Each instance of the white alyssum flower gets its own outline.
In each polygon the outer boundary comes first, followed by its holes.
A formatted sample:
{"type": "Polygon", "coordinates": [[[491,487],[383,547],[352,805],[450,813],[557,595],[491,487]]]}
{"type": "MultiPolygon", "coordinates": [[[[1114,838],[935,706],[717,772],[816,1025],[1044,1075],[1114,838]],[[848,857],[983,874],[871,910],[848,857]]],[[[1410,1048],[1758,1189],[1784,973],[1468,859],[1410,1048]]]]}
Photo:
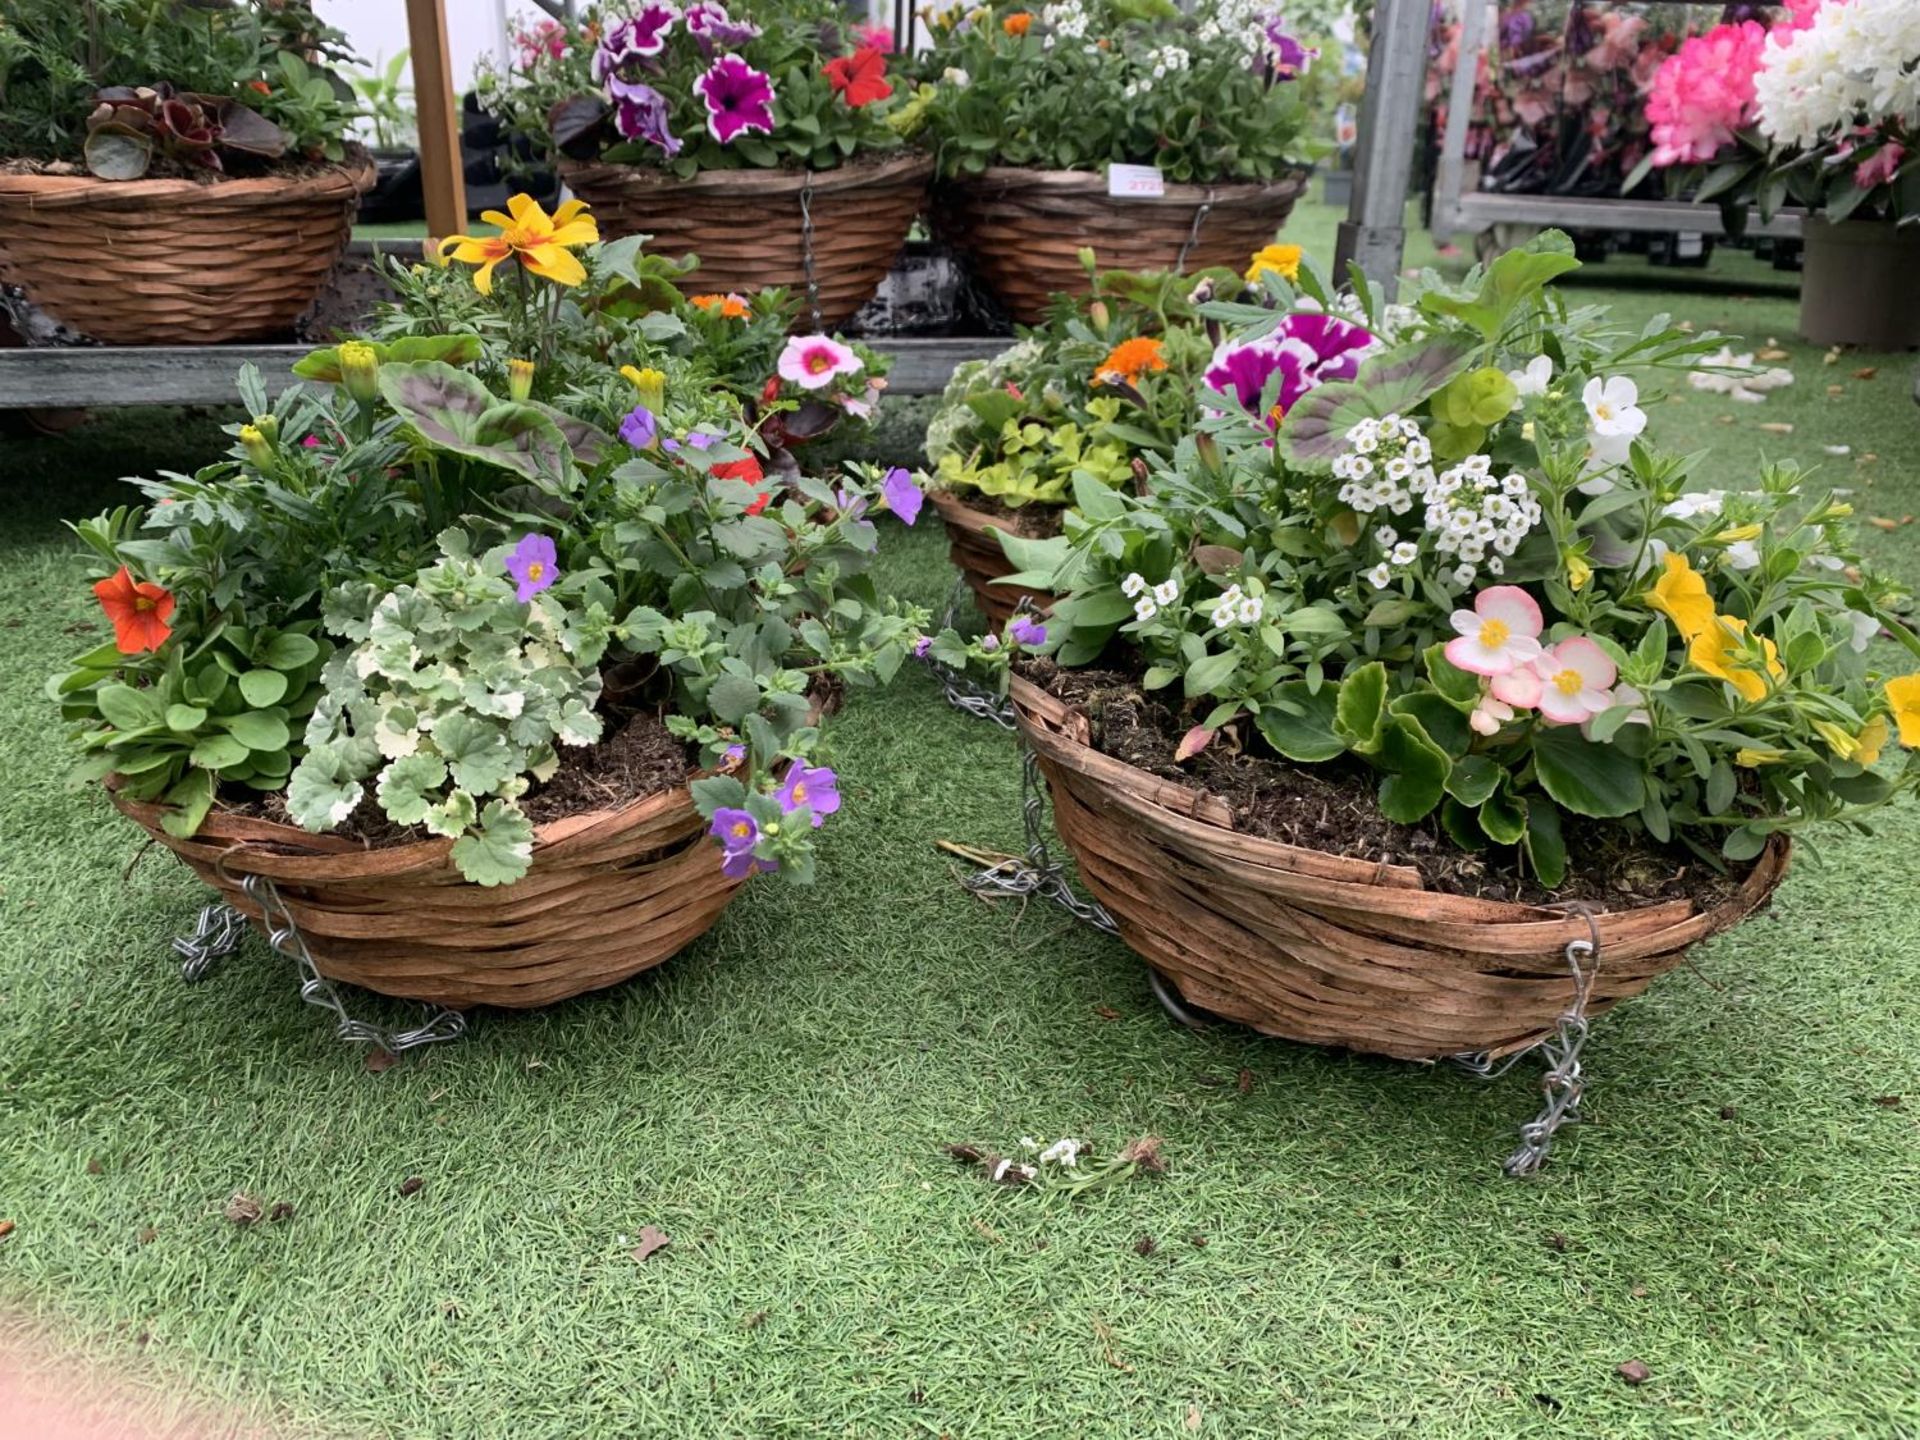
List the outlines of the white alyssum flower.
{"type": "MultiPolygon", "coordinates": [[[[1424,494],[1434,481],[1430,444],[1413,420],[1394,414],[1358,422],[1345,433],[1347,448],[1332,463],[1334,477],[1344,482],[1338,492],[1338,499],[1361,515],[1384,511],[1397,516],[1411,511],[1416,494],[1424,494]]],[[[1383,548],[1395,542],[1382,541],[1383,548]]]]}
{"type": "Polygon", "coordinates": [[[1150,596],[1143,596],[1136,601],[1134,609],[1136,620],[1141,623],[1146,623],[1154,619],[1159,613],[1159,607],[1150,596]]]}
{"type": "Polygon", "coordinates": [[[1180,583],[1177,576],[1170,576],[1167,580],[1152,588],[1151,594],[1154,601],[1159,605],[1164,607],[1177,601],[1180,591],[1180,583]]]}
{"type": "Polygon", "coordinates": [[[1393,578],[1393,572],[1391,567],[1387,562],[1383,561],[1365,573],[1365,578],[1377,589],[1385,589],[1391,582],[1393,578]]]}
{"type": "Polygon", "coordinates": [[[970,75],[965,69],[957,67],[947,67],[943,72],[943,81],[959,89],[965,89],[971,84],[970,75]]]}
{"type": "Polygon", "coordinates": [[[1123,595],[1129,598],[1137,598],[1147,593],[1149,589],[1149,584],[1139,572],[1131,572],[1123,579],[1120,586],[1123,595]]]}
{"type": "Polygon", "coordinates": [[[1239,584],[1232,585],[1216,599],[1210,618],[1214,628],[1225,628],[1235,624],[1240,603],[1245,597],[1239,584]]]}
{"type": "MultiPolygon", "coordinates": [[[[1469,585],[1484,562],[1491,558],[1505,559],[1513,555],[1529,532],[1542,520],[1542,510],[1525,477],[1516,473],[1494,476],[1489,456],[1475,454],[1434,478],[1422,493],[1425,529],[1435,552],[1456,562],[1449,574],[1457,585],[1469,585]]],[[[1393,558],[1399,564],[1399,557],[1397,548],[1393,558]]]]}
{"type": "Polygon", "coordinates": [[[1241,600],[1235,608],[1235,618],[1241,626],[1250,626],[1260,622],[1264,612],[1264,600],[1262,596],[1247,596],[1241,600]]]}

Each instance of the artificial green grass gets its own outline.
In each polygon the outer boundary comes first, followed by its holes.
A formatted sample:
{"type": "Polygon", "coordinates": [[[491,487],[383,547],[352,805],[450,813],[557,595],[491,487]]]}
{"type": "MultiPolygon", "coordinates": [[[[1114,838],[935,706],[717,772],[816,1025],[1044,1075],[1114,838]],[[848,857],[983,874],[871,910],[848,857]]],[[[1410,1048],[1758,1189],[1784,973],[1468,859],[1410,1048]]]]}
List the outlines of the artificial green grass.
{"type": "MultiPolygon", "coordinates": [[[[219,443],[207,419],[150,412],[109,418],[64,440],[8,444],[0,461],[0,767],[0,1219],[0,1295],[153,1384],[184,1382],[314,1430],[362,1435],[564,1437],[612,1435],[1897,1436],[1920,1430],[1920,1300],[1912,1200],[1920,1173],[1920,917],[1913,905],[1920,818],[1908,809],[1798,865],[1772,908],[1594,1027],[1587,1115],[1536,1181],[1503,1180],[1497,1166],[1537,1099],[1530,1067],[1499,1081],[1299,1047],[1230,1028],[1192,1035],[1160,1015],[1135,956],[1049,907],[969,898],[935,840],[1017,848],[1017,759],[1004,733],[951,712],[924,675],[850,702],[832,731],[848,803],[827,829],[818,888],[756,882],[702,943],[634,983],[534,1014],[476,1013],[468,1037],[374,1075],[296,998],[289,970],[254,941],[197,988],[178,981],[167,947],[205,897],[184,870],[141,844],[99,796],[60,788],[65,759],[42,676],[101,630],[60,521],[118,498],[121,470],[189,467],[219,443]],[[1068,1204],[988,1186],[941,1155],[944,1142],[1076,1134],[1110,1151],[1142,1133],[1164,1136],[1171,1173],[1068,1204]],[[291,1220],[237,1229],[219,1213],[235,1189],[297,1207],[291,1220]],[[648,1223],[674,1242],[642,1264],[628,1253],[648,1223]],[[1630,1389],[1613,1368],[1637,1357],[1652,1377],[1630,1389]]],[[[1800,380],[1755,408],[1692,395],[1658,417],[1679,442],[1709,448],[1701,483],[1741,485],[1764,449],[1854,476],[1862,512],[1896,519],[1920,507],[1920,424],[1901,357],[1868,382],[1793,341],[1790,299],[1647,293],[1624,265],[1593,296],[1782,340],[1800,380]],[[1830,442],[1879,459],[1828,458],[1830,442]]],[[[885,583],[930,605],[947,591],[942,540],[927,521],[885,534],[885,583]]],[[[1912,527],[1866,533],[1876,560],[1920,581],[1912,527]]]]}

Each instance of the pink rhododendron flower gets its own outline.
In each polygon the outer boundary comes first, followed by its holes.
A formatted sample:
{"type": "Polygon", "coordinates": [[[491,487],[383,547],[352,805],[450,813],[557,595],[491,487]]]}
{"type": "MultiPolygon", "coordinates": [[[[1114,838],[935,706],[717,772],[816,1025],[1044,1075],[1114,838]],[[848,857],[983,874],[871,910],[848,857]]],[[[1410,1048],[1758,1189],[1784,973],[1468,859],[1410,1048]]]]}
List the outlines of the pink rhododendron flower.
{"type": "Polygon", "coordinates": [[[1445,659],[1461,670],[1487,677],[1503,676],[1534,662],[1543,652],[1538,638],[1545,622],[1539,604],[1518,586],[1502,585],[1485,588],[1474,599],[1474,609],[1453,611],[1451,622],[1458,635],[1445,646],[1445,659]]]}
{"type": "Polygon", "coordinates": [[[824,389],[839,375],[856,373],[864,367],[857,354],[848,347],[824,335],[790,337],[777,362],[777,373],[784,379],[810,391],[824,389]]]}
{"type": "Polygon", "coordinates": [[[1854,173],[1855,184],[1864,190],[1878,185],[1891,183],[1897,173],[1906,153],[1905,148],[1897,143],[1889,142],[1871,157],[1857,166],[1854,173]]]}
{"type": "Polygon", "coordinates": [[[1769,34],[1764,26],[1752,20],[1716,27],[1704,35],[1689,37],[1656,73],[1645,105],[1655,147],[1653,163],[1659,167],[1709,161],[1753,119],[1755,79],[1769,34]]]}
{"type": "Polygon", "coordinates": [[[1611,707],[1615,701],[1611,690],[1618,676],[1614,661],[1593,641],[1582,636],[1561,641],[1538,658],[1532,667],[1540,682],[1537,708],[1547,720],[1561,724],[1581,724],[1611,707]]]}

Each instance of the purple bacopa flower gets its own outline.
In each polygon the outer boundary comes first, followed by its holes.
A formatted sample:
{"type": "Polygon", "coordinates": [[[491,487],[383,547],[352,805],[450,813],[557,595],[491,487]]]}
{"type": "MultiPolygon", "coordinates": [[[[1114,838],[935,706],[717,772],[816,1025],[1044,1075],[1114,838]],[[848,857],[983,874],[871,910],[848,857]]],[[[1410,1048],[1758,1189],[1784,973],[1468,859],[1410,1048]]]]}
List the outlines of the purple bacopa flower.
{"type": "Polygon", "coordinates": [[[1316,313],[1298,313],[1289,316],[1268,336],[1245,342],[1227,341],[1217,348],[1203,378],[1207,386],[1237,401],[1248,413],[1257,413],[1268,385],[1277,373],[1280,383],[1272,408],[1264,417],[1269,428],[1275,428],[1288,410],[1311,389],[1327,381],[1352,379],[1363,356],[1376,342],[1371,332],[1339,317],[1316,313]]]}
{"type": "Polygon", "coordinates": [[[670,107],[665,97],[651,86],[641,82],[624,80],[616,75],[607,84],[615,103],[615,126],[624,138],[652,143],[669,159],[678,154],[684,143],[669,130],[670,107]]]}
{"type": "Polygon", "coordinates": [[[619,427],[620,438],[635,449],[648,449],[654,445],[658,437],[658,422],[653,412],[643,405],[636,405],[624,418],[619,427]]]}
{"type": "Polygon", "coordinates": [[[758,26],[748,21],[734,21],[723,5],[713,0],[700,0],[685,11],[687,30],[694,36],[704,55],[711,55],[716,46],[741,44],[759,36],[762,32],[758,26]]]}
{"type": "Polygon", "coordinates": [[[882,481],[882,493],[889,508],[909,527],[914,525],[922,507],[924,496],[906,468],[894,467],[887,471],[882,481]]]}
{"type": "Polygon", "coordinates": [[[1031,647],[1037,647],[1045,643],[1048,634],[1045,627],[1026,614],[1019,614],[1014,617],[1007,627],[1007,637],[1016,644],[1031,647]]]}
{"type": "Polygon", "coordinates": [[[722,873],[727,878],[737,880],[746,878],[756,872],[778,870],[778,862],[759,858],[753,852],[760,838],[760,830],[751,813],[744,808],[720,807],[715,810],[710,826],[710,834],[723,846],[722,873]]]}
{"type": "Polygon", "coordinates": [[[769,77],[737,56],[727,55],[719,58],[695,83],[694,87],[704,101],[708,114],[708,130],[719,143],[727,144],[743,133],[771,134],[773,126],[771,107],[775,98],[769,77]]]}
{"type": "Polygon", "coordinates": [[[517,585],[516,598],[523,603],[529,601],[537,594],[549,588],[557,579],[556,548],[552,538],[529,532],[506,558],[506,569],[517,585]]]}
{"type": "Polygon", "coordinates": [[[810,809],[814,828],[822,827],[827,816],[837,812],[841,804],[835,771],[825,767],[809,767],[796,759],[789,767],[776,798],[784,813],[790,814],[804,805],[810,809]]]}
{"type": "Polygon", "coordinates": [[[595,51],[591,64],[591,74],[596,82],[603,83],[625,66],[660,54],[680,13],[676,7],[661,0],[653,0],[636,15],[610,26],[595,51]]]}

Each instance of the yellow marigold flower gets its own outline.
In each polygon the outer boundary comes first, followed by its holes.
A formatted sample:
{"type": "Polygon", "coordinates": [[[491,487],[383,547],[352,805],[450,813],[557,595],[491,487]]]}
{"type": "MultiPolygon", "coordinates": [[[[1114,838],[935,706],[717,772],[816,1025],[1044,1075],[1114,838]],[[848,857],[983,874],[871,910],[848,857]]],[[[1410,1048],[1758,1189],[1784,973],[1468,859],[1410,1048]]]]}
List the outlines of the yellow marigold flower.
{"type": "Polygon", "coordinates": [[[336,351],[343,385],[354,399],[363,404],[370,404],[378,394],[377,379],[379,354],[372,345],[357,340],[343,342],[336,351]]]}
{"type": "Polygon", "coordinates": [[[533,361],[524,359],[510,358],[508,362],[508,386],[510,399],[516,402],[525,402],[530,397],[535,365],[533,361]]]}
{"type": "Polygon", "coordinates": [[[585,279],[586,271],[571,249],[599,242],[596,222],[584,213],[588,207],[584,201],[570,200],[558,207],[551,218],[531,195],[519,194],[508,200],[508,214],[489,210],[481,218],[502,230],[496,237],[452,236],[440,242],[440,251],[453,260],[478,266],[473,282],[481,294],[491,294],[493,267],[510,258],[517,258],[527,271],[565,286],[576,286],[585,279]]]}
{"type": "Polygon", "coordinates": [[[622,366],[619,373],[636,388],[640,402],[651,411],[658,413],[663,406],[666,377],[663,371],[653,367],[639,368],[629,364],[622,366]]]}
{"type": "Polygon", "coordinates": [[[1875,715],[1865,723],[1856,739],[1853,758],[1863,766],[1872,766],[1877,762],[1890,735],[1890,727],[1885,716],[1875,715]]]}
{"type": "Polygon", "coordinates": [[[1565,562],[1570,588],[1576,592],[1584,588],[1592,576],[1592,567],[1583,555],[1576,552],[1568,552],[1565,557],[1565,562]]]}
{"type": "Polygon", "coordinates": [[[1856,758],[1860,747],[1860,740],[1841,726],[1830,721],[1816,719],[1811,722],[1813,728],[1826,742],[1836,758],[1844,761],[1856,758]]]}
{"type": "Polygon", "coordinates": [[[710,293],[690,297],[690,303],[701,310],[711,313],[717,311],[724,319],[746,319],[750,314],[750,307],[745,298],[737,294],[726,294],[710,293]]]}
{"type": "MultiPolygon", "coordinates": [[[[1785,672],[1777,657],[1776,647],[1771,640],[1761,636],[1766,675],[1748,665],[1745,650],[1747,638],[1746,621],[1733,617],[1717,616],[1708,628],[1691,640],[1688,657],[1695,667],[1732,685],[1747,701],[1758,702],[1766,696],[1768,676],[1777,681],[1784,678],[1785,672]]],[[[1916,692],[1915,734],[1920,735],[1920,692],[1916,692]]]]}
{"type": "Polygon", "coordinates": [[[245,424],[240,427],[238,437],[249,461],[257,468],[264,469],[272,463],[274,456],[274,447],[261,428],[253,424],[245,424]]]}
{"type": "Polygon", "coordinates": [[[1097,369],[1094,378],[1095,384],[1136,384],[1143,374],[1149,371],[1162,372],[1168,368],[1162,353],[1162,340],[1152,337],[1137,337],[1117,344],[1097,369]]]}
{"type": "Polygon", "coordinates": [[[1663,613],[1673,621],[1683,638],[1690,643],[1710,628],[1714,619],[1714,606],[1703,578],[1693,571],[1686,556],[1679,552],[1669,552],[1664,559],[1664,572],[1651,591],[1642,597],[1649,606],[1663,613]]]}
{"type": "Polygon", "coordinates": [[[1722,531],[1713,537],[1717,543],[1729,544],[1753,540],[1761,535],[1763,527],[1756,522],[1722,531]]]}
{"type": "Polygon", "coordinates": [[[1017,37],[1024,36],[1029,32],[1034,17],[1029,12],[1021,11],[1006,16],[1002,22],[1002,29],[1008,35],[1017,37]]]}
{"type": "Polygon", "coordinates": [[[1742,748],[1735,753],[1734,762],[1737,767],[1754,769],[1764,765],[1776,763],[1784,758],[1784,752],[1772,749],[1742,748]]]}
{"type": "Polygon", "coordinates": [[[1245,272],[1245,279],[1252,285],[1260,285],[1264,274],[1270,271],[1277,274],[1291,284],[1297,279],[1303,255],[1302,247],[1294,244],[1276,243],[1266,246],[1252,256],[1250,268],[1245,272]]]}
{"type": "Polygon", "coordinates": [[[1909,748],[1920,748],[1920,672],[1887,681],[1886,692],[1893,720],[1897,726],[1900,743],[1909,748]]]}

